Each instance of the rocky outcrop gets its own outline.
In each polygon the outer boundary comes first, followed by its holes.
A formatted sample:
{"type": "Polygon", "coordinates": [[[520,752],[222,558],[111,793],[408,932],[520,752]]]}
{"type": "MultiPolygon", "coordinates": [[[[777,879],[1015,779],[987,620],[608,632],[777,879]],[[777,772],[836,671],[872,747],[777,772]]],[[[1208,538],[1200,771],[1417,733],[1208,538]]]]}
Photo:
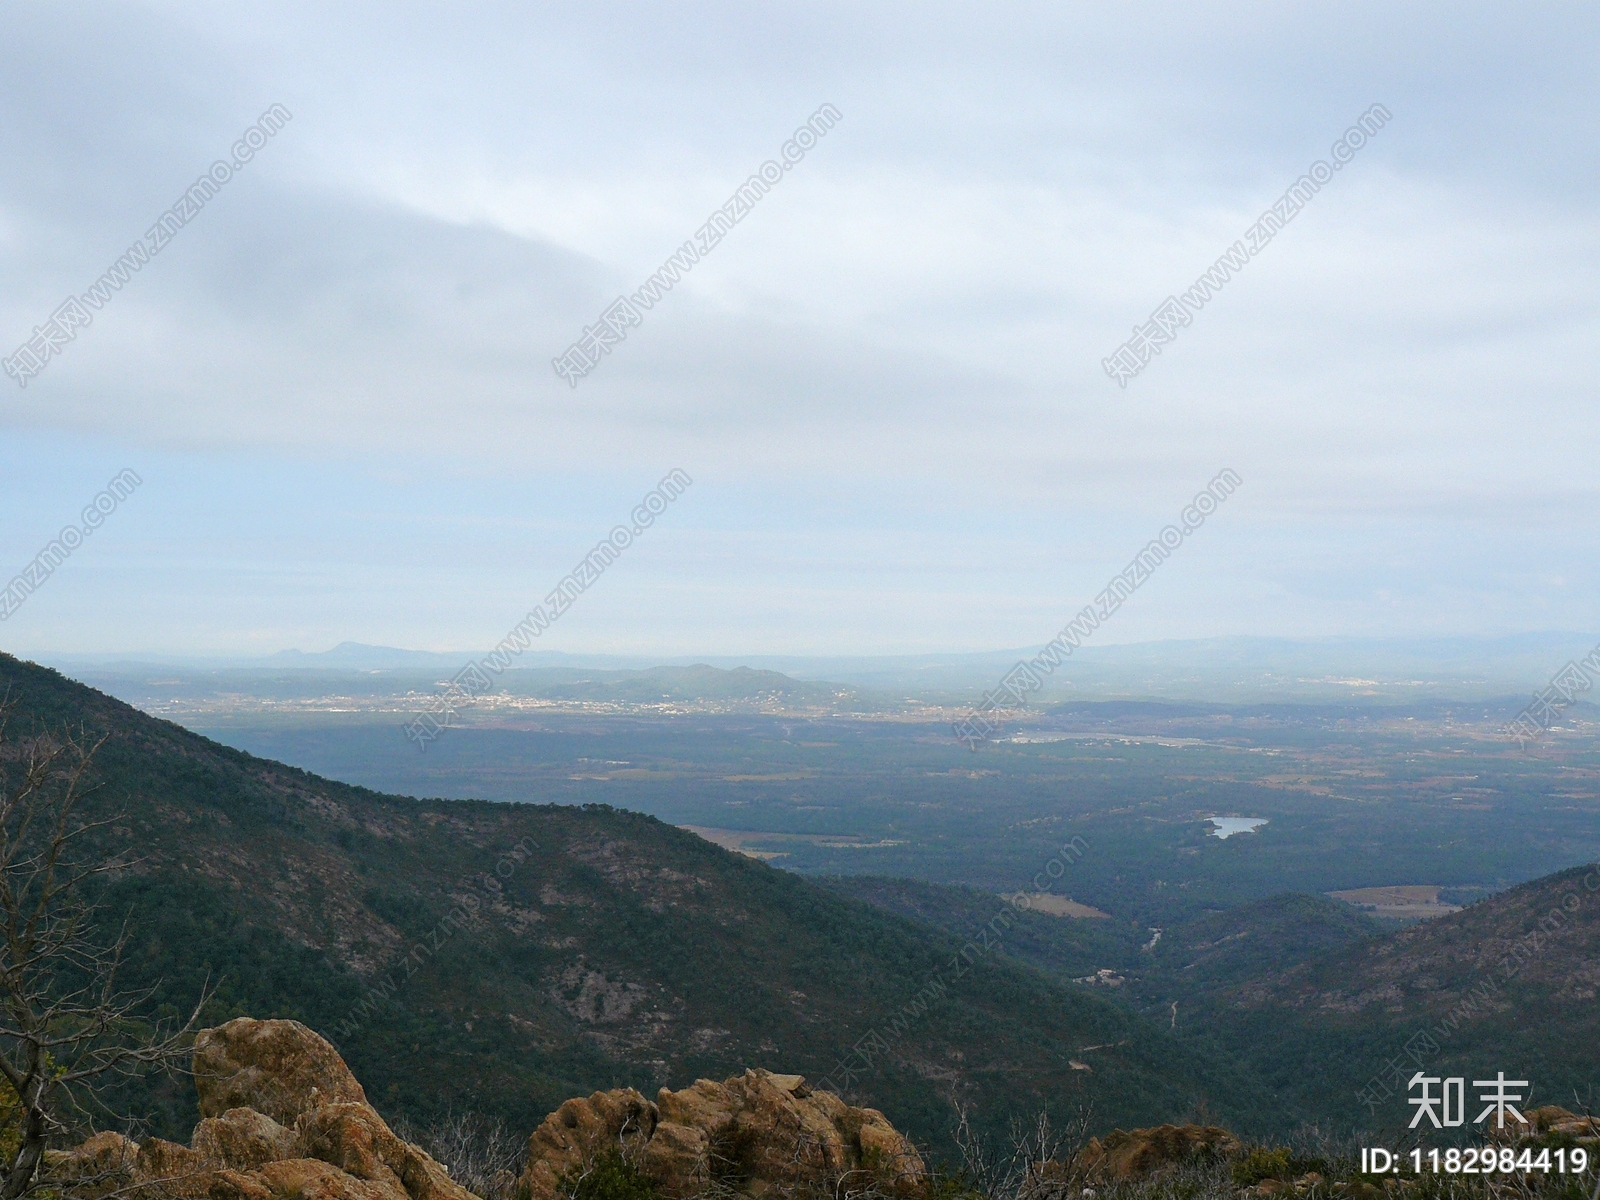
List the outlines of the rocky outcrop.
{"type": "Polygon", "coordinates": [[[1575,1114],[1560,1106],[1549,1105],[1528,1109],[1524,1114],[1528,1123],[1517,1122],[1508,1117],[1503,1127],[1488,1119],[1481,1128],[1490,1141],[1520,1145],[1524,1143],[1540,1144],[1554,1135],[1566,1144],[1583,1146],[1593,1154],[1600,1143],[1600,1117],[1575,1114]]]}
{"type": "MultiPolygon", "coordinates": [[[[360,1085],[331,1045],[297,1021],[238,1019],[198,1035],[193,1066],[202,1116],[188,1146],[153,1138],[138,1144],[115,1132],[96,1134],[74,1150],[47,1155],[46,1185],[72,1197],[128,1197],[132,1200],[477,1200],[423,1150],[402,1140],[367,1102],[360,1085]]],[[[654,1102],[628,1088],[564,1102],[529,1138],[527,1167],[517,1185],[523,1200],[556,1200],[564,1177],[615,1154],[652,1184],[665,1200],[682,1200],[710,1189],[756,1197],[773,1188],[820,1184],[854,1190],[872,1183],[883,1191],[909,1191],[927,1177],[916,1149],[876,1110],[854,1107],[829,1092],[812,1091],[801,1077],[753,1070],[719,1083],[704,1079],[677,1093],[662,1088],[654,1102]]],[[[506,1172],[495,1187],[512,1183],[506,1172]]]]}
{"type": "Polygon", "coordinates": [[[202,1031],[196,1039],[193,1067],[202,1118],[219,1116],[229,1109],[250,1108],[285,1126],[292,1126],[299,1116],[323,1105],[342,1102],[366,1103],[365,1093],[332,1045],[296,1021],[238,1018],[219,1027],[202,1031]]]}
{"type": "Polygon", "coordinates": [[[1072,1170],[1076,1177],[1095,1183],[1109,1183],[1151,1176],[1167,1168],[1198,1159],[1211,1160],[1235,1156],[1243,1150],[1242,1144],[1224,1128],[1210,1126],[1169,1124],[1127,1131],[1115,1129],[1103,1139],[1091,1138],[1073,1161],[1072,1170]]]}
{"type": "Polygon", "coordinates": [[[251,1170],[273,1161],[294,1157],[295,1131],[280,1125],[271,1118],[250,1107],[230,1108],[219,1116],[202,1119],[191,1139],[192,1147],[208,1160],[232,1169],[251,1170]]]}
{"type": "Polygon", "coordinates": [[[1600,1137],[1600,1117],[1575,1114],[1560,1106],[1548,1105],[1532,1109],[1525,1114],[1537,1135],[1559,1134],[1568,1136],[1581,1145],[1593,1146],[1600,1137]]]}
{"type": "Polygon", "coordinates": [[[79,1196],[127,1196],[144,1200],[477,1200],[423,1150],[400,1139],[366,1101],[361,1087],[332,1046],[299,1022],[238,1019],[198,1035],[193,1066],[203,1117],[187,1147],[153,1138],[137,1145],[117,1133],[98,1133],[73,1151],[49,1154],[46,1168],[49,1181],[79,1196]]]}
{"type": "Polygon", "coordinates": [[[659,1121],[658,1107],[630,1088],[595,1093],[587,1098],[574,1098],[565,1102],[529,1137],[527,1163],[522,1179],[530,1186],[532,1196],[543,1199],[555,1195],[557,1182],[563,1175],[608,1149],[616,1149],[631,1161],[636,1161],[643,1147],[652,1139],[659,1121]]]}
{"type": "Polygon", "coordinates": [[[527,1165],[518,1188],[531,1200],[556,1200],[562,1177],[590,1165],[607,1154],[619,1154],[666,1197],[676,1200],[702,1192],[712,1183],[756,1197],[772,1187],[837,1181],[852,1174],[890,1189],[904,1189],[925,1179],[925,1167],[913,1146],[876,1110],[853,1107],[831,1093],[811,1090],[800,1076],[750,1070],[720,1083],[704,1079],[677,1093],[663,1088],[653,1103],[633,1089],[618,1089],[566,1102],[529,1137],[527,1165]]]}

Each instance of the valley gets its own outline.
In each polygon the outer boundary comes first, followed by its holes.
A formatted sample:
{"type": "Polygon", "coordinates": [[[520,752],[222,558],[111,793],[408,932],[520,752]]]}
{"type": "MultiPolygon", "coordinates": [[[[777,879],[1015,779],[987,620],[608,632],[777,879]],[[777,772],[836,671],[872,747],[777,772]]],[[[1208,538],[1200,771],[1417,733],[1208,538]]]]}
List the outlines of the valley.
{"type": "MultiPolygon", "coordinates": [[[[1486,735],[1482,706],[1393,711],[1082,705],[1036,714],[1055,734],[962,751],[927,723],[715,714],[670,719],[566,714],[531,727],[461,726],[421,756],[389,724],[351,715],[245,717],[204,728],[232,750],[34,666],[3,659],[5,681],[35,721],[78,721],[111,734],[99,766],[143,847],[142,867],[108,885],[105,902],[132,913],[141,948],[132,968],[172,1006],[214,981],[211,1016],[292,1016],[326,1032],[387,1106],[422,1118],[442,1105],[488,1111],[524,1125],[589,1087],[666,1085],[755,1065],[838,1081],[937,1151],[949,1135],[952,1101],[970,1100],[997,1129],[1025,1111],[1088,1112],[1107,1128],[1209,1113],[1248,1133],[1286,1132],[1309,1123],[1354,1130],[1405,1115],[1365,1105],[1373,1079],[1423,1030],[1447,1023],[1441,1062],[1488,1056],[1528,1063],[1547,1088],[1584,1089],[1600,1064],[1570,1053],[1567,1033],[1589,1030],[1592,914],[1580,907],[1567,932],[1582,969],[1513,972],[1476,1019],[1483,973],[1538,922],[1545,890],[1570,886],[1600,853],[1593,749],[1573,742],[1515,755],[1486,735]],[[407,1090],[404,1061],[426,1045],[450,1062],[449,1083],[425,1096],[407,1090]],[[1549,1005],[1565,1014],[1561,1028],[1487,1015],[1549,1005]],[[1216,817],[1244,813],[1261,823],[1220,838],[1216,817]]],[[[183,1126],[179,1100],[159,1088],[143,1097],[157,1129],[183,1126]]]]}
{"type": "MultiPolygon", "coordinates": [[[[1070,899],[1151,927],[1291,889],[1311,893],[1431,885],[1449,906],[1600,855],[1600,749],[1582,725],[1526,754],[1499,734],[1510,702],[1472,705],[1230,707],[1122,702],[1061,706],[1030,712],[1027,740],[999,740],[969,754],[936,722],[890,718],[709,715],[672,717],[548,715],[535,722],[464,724],[418,754],[391,721],[353,715],[307,718],[260,714],[188,719],[196,730],[231,745],[377,790],[411,795],[617,806],[692,828],[804,875],[871,873],[977,886],[996,893],[1025,889],[1062,840],[1081,835],[1095,848],[1072,871],[1070,899]],[[1254,830],[1219,838],[1213,820],[1263,819],[1254,830]]],[[[1409,919],[1433,913],[1386,907],[1387,915],[1409,919]]]]}

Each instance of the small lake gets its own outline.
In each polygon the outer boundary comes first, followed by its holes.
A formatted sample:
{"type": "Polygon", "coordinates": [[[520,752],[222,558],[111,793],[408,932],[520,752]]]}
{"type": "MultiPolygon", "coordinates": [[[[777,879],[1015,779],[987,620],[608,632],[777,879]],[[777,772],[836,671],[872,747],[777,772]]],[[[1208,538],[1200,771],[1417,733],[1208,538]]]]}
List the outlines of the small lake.
{"type": "Polygon", "coordinates": [[[1225,839],[1235,834],[1252,832],[1258,827],[1267,823],[1269,819],[1248,817],[1212,817],[1207,819],[1214,827],[1212,831],[1218,839],[1225,839]]]}

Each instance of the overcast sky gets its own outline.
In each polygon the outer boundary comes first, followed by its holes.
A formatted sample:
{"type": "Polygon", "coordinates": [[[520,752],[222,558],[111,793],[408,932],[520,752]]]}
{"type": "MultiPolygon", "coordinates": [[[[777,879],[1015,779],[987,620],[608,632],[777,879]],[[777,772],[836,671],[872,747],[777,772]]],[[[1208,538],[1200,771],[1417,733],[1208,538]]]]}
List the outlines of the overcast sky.
{"type": "Polygon", "coordinates": [[[274,104],[293,116],[23,388],[0,376],[0,589],[125,467],[145,482],[0,625],[0,648],[15,652],[319,650],[347,639],[430,650],[491,645],[672,468],[695,482],[541,639],[546,648],[584,652],[839,653],[982,649],[1043,643],[1225,466],[1246,482],[1096,636],[1102,642],[1237,634],[1467,634],[1597,628],[1597,266],[1596,5],[779,5],[316,5],[6,4],[0,122],[0,354],[11,356],[68,296],[80,295],[274,104]],[[824,103],[843,117],[575,389],[550,364],[617,295],[634,290],[824,103]],[[1182,292],[1375,102],[1391,119],[1124,390],[1101,365],[1166,296],[1182,292]]]}

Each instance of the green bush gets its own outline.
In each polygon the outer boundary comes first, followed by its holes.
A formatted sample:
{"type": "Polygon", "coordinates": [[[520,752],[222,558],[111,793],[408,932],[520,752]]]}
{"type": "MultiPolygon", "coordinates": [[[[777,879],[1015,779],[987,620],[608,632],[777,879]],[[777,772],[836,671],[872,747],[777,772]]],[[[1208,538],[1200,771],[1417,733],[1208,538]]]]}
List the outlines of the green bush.
{"type": "Polygon", "coordinates": [[[1292,1180],[1313,1172],[1326,1177],[1334,1172],[1327,1159],[1320,1157],[1303,1157],[1295,1154],[1287,1147],[1253,1146],[1243,1158],[1235,1161],[1231,1167],[1235,1183],[1242,1187],[1252,1186],[1266,1179],[1292,1180]]]}
{"type": "Polygon", "coordinates": [[[1267,1178],[1284,1179],[1291,1177],[1292,1163],[1290,1151],[1284,1147],[1270,1149],[1259,1146],[1251,1149],[1247,1155],[1233,1164],[1232,1171],[1235,1184],[1242,1187],[1254,1185],[1267,1178]]]}
{"type": "Polygon", "coordinates": [[[567,1200],[658,1200],[658,1194],[649,1180],[644,1176],[615,1149],[600,1156],[584,1167],[571,1169],[560,1179],[559,1192],[567,1200]]]}

